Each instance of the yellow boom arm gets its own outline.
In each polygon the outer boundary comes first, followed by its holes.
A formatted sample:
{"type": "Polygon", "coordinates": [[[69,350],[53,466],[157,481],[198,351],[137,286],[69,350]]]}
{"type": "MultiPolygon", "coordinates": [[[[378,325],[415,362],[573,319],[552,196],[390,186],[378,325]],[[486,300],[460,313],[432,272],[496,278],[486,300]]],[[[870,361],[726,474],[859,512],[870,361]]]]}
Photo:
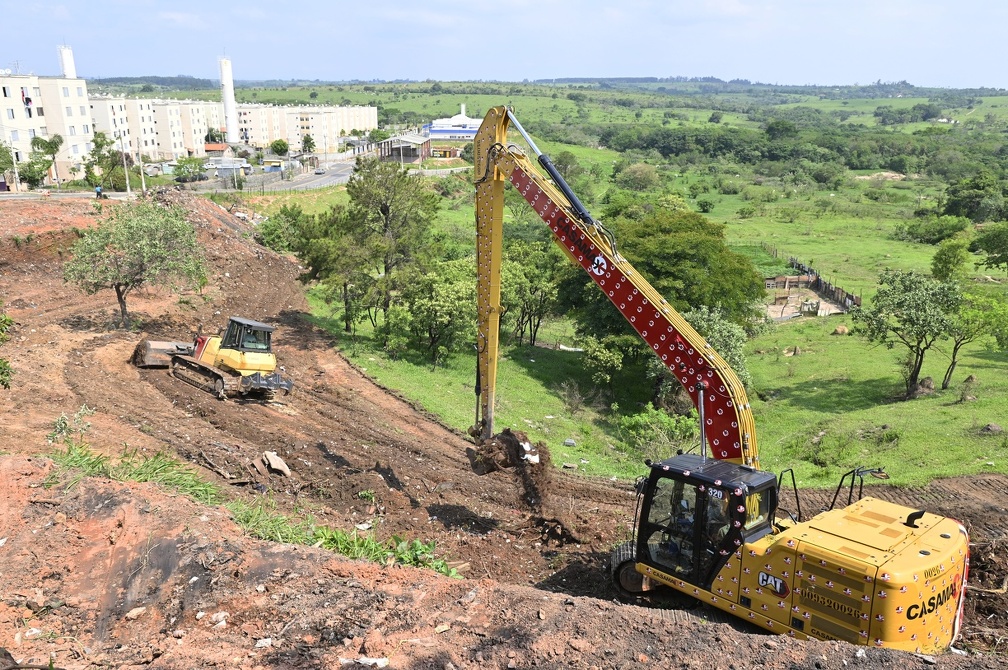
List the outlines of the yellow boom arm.
{"type": "Polygon", "coordinates": [[[616,250],[615,241],[601,224],[593,220],[545,155],[541,154],[507,107],[490,108],[474,140],[474,170],[476,190],[477,264],[478,278],[478,329],[477,416],[471,433],[482,442],[493,436],[493,414],[499,335],[503,211],[505,181],[509,181],[528,202],[553,233],[555,241],[572,261],[582,267],[685,388],[699,411],[702,424],[702,446],[709,445],[714,457],[759,468],[758,451],[750,406],[740,380],[722,358],[616,250]],[[538,168],[519,147],[506,145],[509,125],[521,133],[537,157],[538,168]]]}

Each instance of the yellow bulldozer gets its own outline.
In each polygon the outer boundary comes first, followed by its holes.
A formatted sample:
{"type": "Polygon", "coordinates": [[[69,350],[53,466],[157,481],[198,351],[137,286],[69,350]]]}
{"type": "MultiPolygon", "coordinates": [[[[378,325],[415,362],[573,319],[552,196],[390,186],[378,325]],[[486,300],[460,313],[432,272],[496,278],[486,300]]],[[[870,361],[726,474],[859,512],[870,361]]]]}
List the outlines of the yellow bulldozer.
{"type": "Polygon", "coordinates": [[[277,391],[290,392],[294,382],[277,371],[277,363],[271,344],[274,327],[254,320],[232,316],[223,332],[212,336],[197,334],[193,342],[167,341],[144,339],[135,347],[131,360],[134,365],[142,368],[167,367],[170,375],[223,399],[230,396],[250,396],[271,399],[277,391]]]}

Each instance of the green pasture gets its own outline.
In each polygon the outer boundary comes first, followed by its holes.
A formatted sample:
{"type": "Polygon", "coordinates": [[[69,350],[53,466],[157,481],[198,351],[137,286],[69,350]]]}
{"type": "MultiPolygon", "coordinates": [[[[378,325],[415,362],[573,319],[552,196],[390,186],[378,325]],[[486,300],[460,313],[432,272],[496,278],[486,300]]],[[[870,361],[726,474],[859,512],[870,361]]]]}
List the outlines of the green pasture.
{"type": "MultiPolygon", "coordinates": [[[[1008,439],[1003,435],[986,435],[980,430],[989,423],[1008,425],[1008,375],[1003,374],[1008,355],[970,346],[961,357],[949,389],[911,401],[900,400],[904,390],[897,363],[902,351],[867,344],[861,337],[833,334],[838,325],[853,325],[846,315],[800,319],[779,326],[747,344],[747,362],[755,380],[750,395],[756,420],[762,467],[774,471],[793,466],[801,486],[824,486],[837,481],[837,473],[860,465],[883,466],[897,483],[920,484],[934,478],[987,471],[1008,472],[1008,439]],[[972,374],[976,382],[964,381],[972,374]]],[[[949,362],[946,347],[929,353],[922,375],[933,377],[939,387],[949,362]]]]}

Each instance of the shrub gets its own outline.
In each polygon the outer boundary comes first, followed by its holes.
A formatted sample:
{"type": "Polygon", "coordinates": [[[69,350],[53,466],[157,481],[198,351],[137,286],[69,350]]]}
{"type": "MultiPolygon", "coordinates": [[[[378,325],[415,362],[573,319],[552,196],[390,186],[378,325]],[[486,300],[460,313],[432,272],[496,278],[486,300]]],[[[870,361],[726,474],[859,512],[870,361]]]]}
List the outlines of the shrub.
{"type": "Polygon", "coordinates": [[[681,449],[685,451],[698,443],[699,429],[699,420],[695,411],[689,415],[672,415],[649,404],[641,412],[620,417],[617,423],[618,428],[626,443],[646,457],[657,460],[669,457],[681,449]]]}
{"type": "Polygon", "coordinates": [[[965,217],[951,216],[947,215],[939,216],[931,213],[922,218],[910,222],[897,228],[895,235],[899,239],[935,245],[964,231],[971,226],[971,221],[965,217]]]}

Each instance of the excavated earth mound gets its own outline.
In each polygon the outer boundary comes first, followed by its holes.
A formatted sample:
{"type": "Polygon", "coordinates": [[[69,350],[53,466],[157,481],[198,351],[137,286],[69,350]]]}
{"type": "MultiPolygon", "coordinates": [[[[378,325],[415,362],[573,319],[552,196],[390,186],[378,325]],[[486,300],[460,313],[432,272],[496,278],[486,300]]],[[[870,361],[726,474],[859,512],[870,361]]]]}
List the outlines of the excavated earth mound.
{"type": "MultiPolygon", "coordinates": [[[[0,397],[0,645],[17,663],[73,668],[322,668],[367,667],[418,668],[753,668],[995,668],[1004,664],[1008,636],[1006,476],[990,475],[944,480],[919,488],[873,487],[870,493],[958,518],[971,530],[973,561],[961,650],[933,658],[838,643],[800,642],[761,632],[698,605],[650,607],[618,602],[606,574],[609,550],[628,536],[635,499],[630,485],[552,470],[547,480],[533,479],[545,494],[531,507],[519,475],[509,469],[476,476],[466,455],[473,443],[367,378],[337,353],[330,337],[310,324],[296,263],[252,243],[250,225],[210,202],[172,190],[157,197],[185,206],[206,252],[210,278],[204,291],[177,295],[153,287],[129,300],[139,328],[129,333],[114,326],[119,313],[112,293],[86,296],[62,281],[62,263],[78,231],[96,223],[93,200],[0,200],[0,299],[16,323],[0,352],[15,368],[14,385],[0,397]],[[310,514],[319,525],[436,542],[437,554],[457,566],[464,579],[450,579],[430,571],[347,560],[322,549],[267,542],[246,537],[224,508],[200,505],[154,486],[91,478],[55,485],[46,436],[61,413],[70,416],[84,404],[96,410],[85,438],[94,450],[118,458],[127,448],[145,456],[165,452],[191,465],[232,498],[250,501],[266,496],[280,513],[310,514]],[[136,369],[128,361],[141,338],[180,340],[221,327],[232,314],[272,323],[278,359],[295,383],[295,392],[272,403],[221,401],[169,377],[163,369],[136,369]],[[270,450],[289,467],[289,477],[256,464],[270,450]]],[[[803,494],[805,510],[828,505],[832,491],[803,494]]],[[[443,389],[466,399],[469,389],[443,389]]]]}

